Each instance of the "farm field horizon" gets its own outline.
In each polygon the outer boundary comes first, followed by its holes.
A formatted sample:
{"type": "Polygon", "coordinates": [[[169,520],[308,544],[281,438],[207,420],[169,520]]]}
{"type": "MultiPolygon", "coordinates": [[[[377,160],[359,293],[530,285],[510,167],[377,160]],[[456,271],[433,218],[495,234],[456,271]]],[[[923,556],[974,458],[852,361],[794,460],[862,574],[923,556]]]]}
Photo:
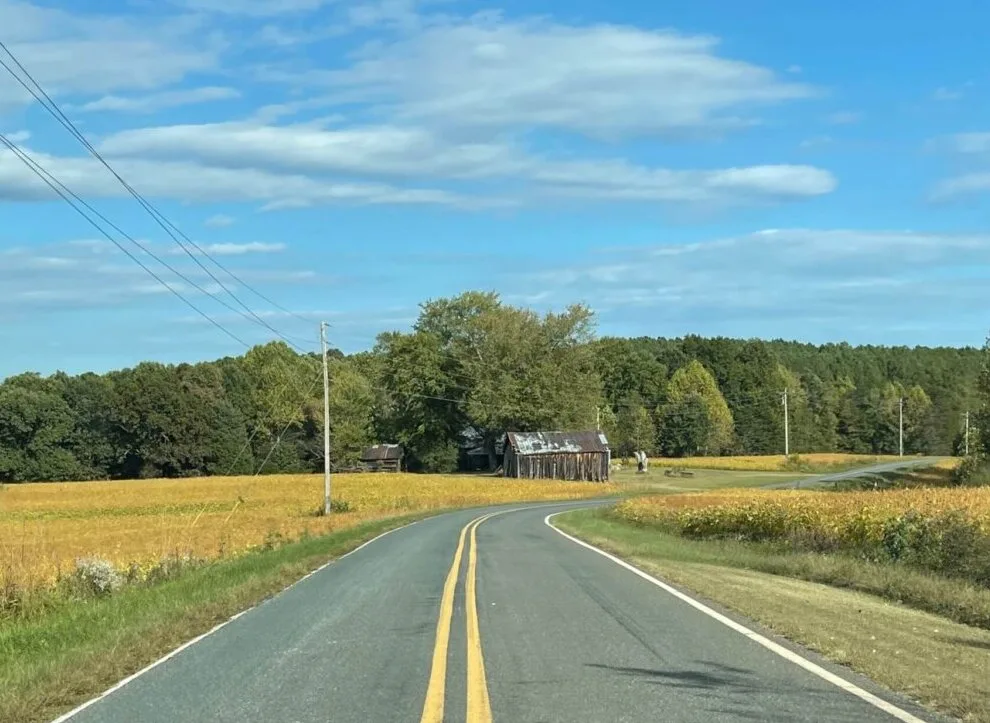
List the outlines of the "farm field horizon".
{"type": "Polygon", "coordinates": [[[615,484],[514,480],[477,475],[380,474],[358,473],[334,475],[332,496],[337,510],[327,517],[318,515],[323,503],[323,476],[314,474],[8,484],[0,488],[0,590],[12,586],[31,588],[51,584],[60,576],[71,572],[77,558],[95,557],[106,559],[123,572],[134,565],[138,574],[173,556],[207,560],[240,554],[269,544],[348,529],[371,520],[435,510],[525,501],[565,500],[614,495],[620,488],[615,484]]]}
{"type": "MultiPolygon", "coordinates": [[[[654,474],[641,477],[625,466],[610,484],[508,479],[483,475],[378,474],[368,473],[337,474],[333,479],[333,497],[336,510],[328,518],[317,515],[322,505],[323,479],[319,474],[247,476],[7,484],[0,491],[0,587],[29,589],[48,586],[72,571],[76,559],[94,557],[108,560],[120,570],[140,577],[163,560],[176,557],[210,560],[235,555],[280,542],[347,529],[368,521],[419,512],[522,501],[566,500],[612,495],[665,480],[654,474]]],[[[669,492],[716,488],[756,486],[763,482],[801,477],[796,474],[784,475],[786,457],[687,458],[676,462],[701,472],[697,477],[669,484],[669,492]]],[[[883,457],[832,454],[801,456],[818,464],[874,463],[883,457]]],[[[650,461],[658,468],[673,460],[650,461]]]]}

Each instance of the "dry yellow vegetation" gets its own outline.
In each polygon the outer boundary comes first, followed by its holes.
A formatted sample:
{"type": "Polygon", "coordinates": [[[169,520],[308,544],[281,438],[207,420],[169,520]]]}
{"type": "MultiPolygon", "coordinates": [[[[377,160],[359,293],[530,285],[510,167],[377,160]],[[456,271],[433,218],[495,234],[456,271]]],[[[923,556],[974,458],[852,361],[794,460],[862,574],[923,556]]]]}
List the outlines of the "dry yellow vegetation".
{"type": "Polygon", "coordinates": [[[706,457],[664,458],[651,459],[650,464],[654,466],[711,469],[734,471],[759,471],[764,472],[791,471],[802,466],[825,469],[832,468],[843,468],[858,465],[868,465],[896,461],[903,458],[895,456],[845,454],[841,453],[809,453],[789,456],[781,455],[706,457]]]}
{"type": "Polygon", "coordinates": [[[323,502],[323,478],[318,475],[277,475],[271,476],[17,484],[0,488],[0,592],[7,586],[30,587],[52,583],[81,557],[98,556],[111,561],[120,568],[148,569],[173,555],[209,558],[243,553],[274,539],[293,539],[305,534],[320,534],[351,527],[372,519],[438,509],[527,501],[585,498],[616,493],[617,487],[608,484],[510,480],[489,477],[399,474],[348,474],[333,479],[333,499],[348,504],[349,510],[326,517],[316,516],[323,502]]]}
{"type": "Polygon", "coordinates": [[[618,515],[638,523],[672,526],[685,534],[696,536],[738,535],[751,539],[776,539],[795,533],[815,536],[821,540],[830,539],[841,545],[861,548],[882,543],[895,533],[903,536],[912,530],[902,529],[906,525],[921,532],[930,532],[931,520],[957,514],[979,534],[990,535],[990,488],[942,488],[922,487],[909,489],[847,492],[734,489],[691,494],[641,497],[624,501],[616,507],[618,515]]]}

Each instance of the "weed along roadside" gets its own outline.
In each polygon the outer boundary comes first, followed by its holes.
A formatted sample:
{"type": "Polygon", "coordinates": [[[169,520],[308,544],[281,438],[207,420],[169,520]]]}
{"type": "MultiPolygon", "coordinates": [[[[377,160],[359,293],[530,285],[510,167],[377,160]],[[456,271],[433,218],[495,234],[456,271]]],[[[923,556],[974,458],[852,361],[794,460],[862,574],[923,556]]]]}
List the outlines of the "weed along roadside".
{"type": "MultiPolygon", "coordinates": [[[[749,542],[727,537],[690,538],[656,525],[633,520],[612,507],[564,513],[552,518],[553,526],[623,558],[646,571],[760,623],[773,632],[805,646],[927,706],[967,721],[990,721],[990,696],[986,696],[986,681],[990,671],[990,589],[967,580],[917,569],[905,564],[865,560],[849,554],[802,551],[773,542],[749,542]]],[[[640,497],[617,505],[641,502],[640,497]]]]}
{"type": "Polygon", "coordinates": [[[182,569],[154,584],[124,585],[110,594],[98,589],[91,590],[87,598],[53,597],[22,616],[0,619],[0,721],[44,722],[99,692],[198,635],[290,585],[323,564],[388,531],[444,511],[440,510],[370,522],[342,531],[285,543],[275,541],[240,557],[182,569]]]}

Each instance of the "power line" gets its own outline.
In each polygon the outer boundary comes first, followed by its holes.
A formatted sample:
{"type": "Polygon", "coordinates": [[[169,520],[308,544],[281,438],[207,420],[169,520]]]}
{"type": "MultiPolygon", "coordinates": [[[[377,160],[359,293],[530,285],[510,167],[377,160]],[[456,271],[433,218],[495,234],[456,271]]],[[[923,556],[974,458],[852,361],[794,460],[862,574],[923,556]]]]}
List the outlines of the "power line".
{"type": "Polygon", "coordinates": [[[258,315],[215,275],[186,245],[183,240],[211,261],[237,283],[274,307],[307,323],[306,319],[278,304],[233,273],[184,233],[121,176],[78,129],[51,97],[1,40],[0,47],[28,80],[30,84],[21,77],[0,57],[0,65],[23,87],[74,137],[99,161],[195,263],[258,323],[295,348],[301,348],[258,315]]]}
{"type": "MultiPolygon", "coordinates": [[[[65,201],[104,237],[112,243],[160,284],[198,314],[229,337],[248,348],[251,346],[189,300],[125,247],[82,209],[80,204],[124,236],[142,250],[176,273],[171,267],[123,232],[66,186],[2,133],[0,133],[0,142],[20,160],[61,198],[65,201]]],[[[185,279],[212,298],[215,298],[189,279],[185,279]]]]}
{"type": "MultiPolygon", "coordinates": [[[[66,197],[68,196],[132,244],[191,286],[230,311],[250,320],[244,313],[210,292],[197,282],[169,263],[131,236],[111,220],[69,188],[36,160],[26,151],[0,132],[0,141],[65,200],[79,212],[78,208],[66,197]]],[[[96,225],[99,231],[123,251],[125,249],[103,229],[96,225]]],[[[235,336],[237,340],[248,348],[252,346],[245,341],[235,336]]],[[[219,325],[219,321],[203,315],[215,325],[219,325]]],[[[138,262],[145,271],[151,272],[147,266],[138,262]]],[[[129,258],[137,262],[136,258],[125,250],[129,258]]],[[[83,213],[84,217],[93,225],[93,220],[83,213]]],[[[155,279],[163,283],[159,276],[152,274],[155,279]]],[[[302,349],[297,345],[286,342],[297,349],[302,349]]],[[[228,335],[232,334],[225,330],[228,335]]]]}

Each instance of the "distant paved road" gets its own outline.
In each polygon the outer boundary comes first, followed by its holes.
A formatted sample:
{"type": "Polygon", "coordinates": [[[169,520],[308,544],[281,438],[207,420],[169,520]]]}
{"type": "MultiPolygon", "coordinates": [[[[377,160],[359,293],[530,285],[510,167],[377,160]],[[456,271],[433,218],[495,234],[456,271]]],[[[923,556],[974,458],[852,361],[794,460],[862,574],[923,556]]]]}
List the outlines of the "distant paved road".
{"type": "MultiPolygon", "coordinates": [[[[576,508],[589,503],[558,503],[505,512],[506,508],[446,514],[397,530],[304,580],[73,716],[72,723],[150,723],[175,721],[397,723],[422,720],[481,723],[677,721],[706,723],[756,721],[889,721],[895,718],[773,653],[606,558],[569,540],[543,523],[548,512],[576,508]],[[468,525],[486,512],[502,512],[482,522],[468,525]]],[[[879,694],[870,683],[842,671],[842,675],[879,694]]],[[[884,696],[924,717],[905,701],[884,696]]]]}
{"type": "Polygon", "coordinates": [[[766,488],[773,489],[809,488],[828,485],[836,482],[870,475],[929,466],[945,458],[941,457],[907,457],[902,460],[857,468],[839,473],[812,476],[792,481],[762,485],[766,488]]]}

